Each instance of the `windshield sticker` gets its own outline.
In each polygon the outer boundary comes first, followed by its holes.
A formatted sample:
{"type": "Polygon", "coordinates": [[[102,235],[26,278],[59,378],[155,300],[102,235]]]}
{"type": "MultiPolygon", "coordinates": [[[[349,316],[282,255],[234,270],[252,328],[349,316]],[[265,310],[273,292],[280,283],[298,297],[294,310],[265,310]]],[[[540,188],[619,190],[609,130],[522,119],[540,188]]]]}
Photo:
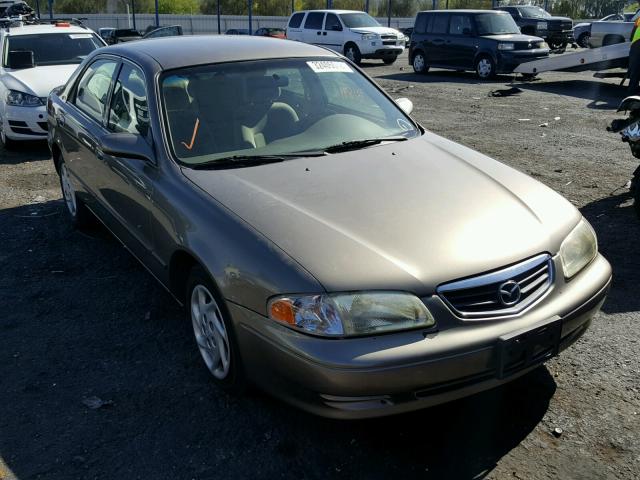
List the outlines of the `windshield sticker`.
{"type": "Polygon", "coordinates": [[[88,39],[92,38],[92,35],[90,34],[69,34],[69,38],[72,39],[88,39]]]}
{"type": "Polygon", "coordinates": [[[308,61],[307,64],[314,72],[319,73],[353,73],[353,70],[347,64],[343,62],[329,61],[308,61]]]}
{"type": "Polygon", "coordinates": [[[198,131],[200,122],[198,117],[195,123],[193,132],[190,144],[188,144],[185,142],[181,142],[181,143],[187,150],[191,150],[193,148],[196,138],[198,131]]]}

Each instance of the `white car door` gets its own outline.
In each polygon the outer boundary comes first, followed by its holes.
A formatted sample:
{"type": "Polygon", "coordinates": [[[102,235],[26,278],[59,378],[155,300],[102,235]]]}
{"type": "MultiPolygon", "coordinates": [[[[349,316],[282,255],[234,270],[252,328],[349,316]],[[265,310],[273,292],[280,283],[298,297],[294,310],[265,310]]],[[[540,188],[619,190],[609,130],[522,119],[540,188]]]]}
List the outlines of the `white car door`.
{"type": "Polygon", "coordinates": [[[324,22],[325,12],[315,12],[313,11],[308,13],[304,23],[303,34],[303,40],[305,43],[316,44],[321,44],[323,40],[323,34],[322,36],[324,22]]]}
{"type": "Polygon", "coordinates": [[[327,13],[326,15],[324,29],[322,33],[322,46],[336,51],[343,54],[344,39],[345,37],[345,29],[337,15],[333,13],[327,13]]]}
{"type": "Polygon", "coordinates": [[[287,26],[287,39],[297,41],[304,41],[303,36],[303,32],[302,23],[305,16],[306,12],[297,12],[292,15],[287,26]]]}

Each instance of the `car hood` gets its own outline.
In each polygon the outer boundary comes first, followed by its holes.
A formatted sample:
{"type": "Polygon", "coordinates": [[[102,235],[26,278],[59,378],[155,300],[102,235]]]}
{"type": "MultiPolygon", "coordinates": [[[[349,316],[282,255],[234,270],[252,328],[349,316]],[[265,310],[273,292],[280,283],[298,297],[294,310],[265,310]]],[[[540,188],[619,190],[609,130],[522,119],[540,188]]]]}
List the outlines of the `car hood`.
{"type": "Polygon", "coordinates": [[[562,241],[580,219],[580,213],[558,194],[531,178],[481,154],[428,132],[422,137],[404,142],[388,144],[352,152],[231,170],[182,170],[188,179],[267,237],[305,268],[329,291],[345,291],[363,289],[387,289],[411,291],[419,295],[432,294],[439,283],[476,274],[514,263],[542,252],[557,253],[562,241]]]}
{"type": "Polygon", "coordinates": [[[9,90],[16,90],[43,98],[48,96],[51,91],[57,86],[64,85],[79,65],[68,65],[46,66],[26,69],[8,71],[0,78],[9,90]]]}
{"type": "Polygon", "coordinates": [[[529,35],[517,34],[501,34],[497,35],[485,35],[481,37],[498,41],[521,42],[540,42],[544,40],[539,37],[529,35]]]}
{"type": "Polygon", "coordinates": [[[553,17],[545,18],[539,18],[536,20],[545,21],[568,21],[573,22],[573,20],[572,19],[568,17],[552,16],[553,17]]]}
{"type": "Polygon", "coordinates": [[[365,34],[369,33],[373,33],[381,35],[394,35],[398,36],[402,34],[398,30],[387,27],[380,26],[378,27],[369,27],[351,28],[350,30],[355,33],[365,34]]]}

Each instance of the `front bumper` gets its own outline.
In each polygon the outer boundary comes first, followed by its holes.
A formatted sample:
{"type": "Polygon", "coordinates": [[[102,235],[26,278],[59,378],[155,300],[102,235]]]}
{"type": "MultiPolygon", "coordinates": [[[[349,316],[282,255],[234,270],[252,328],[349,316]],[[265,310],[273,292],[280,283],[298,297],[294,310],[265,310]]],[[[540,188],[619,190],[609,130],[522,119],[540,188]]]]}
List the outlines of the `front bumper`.
{"type": "Polygon", "coordinates": [[[43,140],[47,138],[48,125],[47,124],[47,114],[45,106],[33,107],[22,107],[6,105],[4,116],[1,120],[3,123],[3,128],[7,137],[13,140],[43,140]]]}
{"type": "Polygon", "coordinates": [[[550,50],[547,48],[542,49],[521,50],[503,51],[498,52],[497,63],[497,73],[504,74],[512,73],[515,68],[522,63],[548,58],[550,50]]]}
{"type": "Polygon", "coordinates": [[[547,31],[546,35],[542,36],[548,43],[571,43],[574,41],[573,30],[565,30],[561,31],[547,31]]]}
{"type": "MultiPolygon", "coordinates": [[[[611,267],[604,258],[599,255],[588,267],[569,282],[559,278],[549,292],[530,310],[516,318],[485,320],[463,320],[454,316],[437,295],[423,299],[438,321],[438,330],[424,331],[420,330],[353,339],[323,339],[302,334],[277,324],[247,309],[231,304],[230,308],[247,374],[260,387],[300,408],[322,416],[347,419],[382,416],[415,410],[450,401],[498,386],[526,373],[540,364],[530,365],[501,378],[498,371],[498,338],[519,330],[526,329],[555,317],[561,318],[560,350],[566,348],[581,336],[604,301],[611,281],[611,267]]],[[[559,259],[555,258],[556,269],[560,268],[559,259]]]]}
{"type": "Polygon", "coordinates": [[[402,54],[404,50],[405,41],[402,39],[394,41],[394,45],[385,45],[380,41],[361,42],[359,46],[362,58],[373,59],[383,59],[392,56],[396,57],[402,54]]]}

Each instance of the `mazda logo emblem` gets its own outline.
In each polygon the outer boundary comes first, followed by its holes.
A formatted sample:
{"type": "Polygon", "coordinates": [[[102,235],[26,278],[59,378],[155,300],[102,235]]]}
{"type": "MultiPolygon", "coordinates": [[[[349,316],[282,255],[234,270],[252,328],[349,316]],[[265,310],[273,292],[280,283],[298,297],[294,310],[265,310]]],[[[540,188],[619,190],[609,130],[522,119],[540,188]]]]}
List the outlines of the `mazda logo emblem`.
{"type": "Polygon", "coordinates": [[[520,301],[521,295],[521,290],[519,285],[515,280],[510,280],[503,283],[499,286],[498,293],[498,297],[502,305],[506,307],[512,306],[516,304],[520,301]]]}

